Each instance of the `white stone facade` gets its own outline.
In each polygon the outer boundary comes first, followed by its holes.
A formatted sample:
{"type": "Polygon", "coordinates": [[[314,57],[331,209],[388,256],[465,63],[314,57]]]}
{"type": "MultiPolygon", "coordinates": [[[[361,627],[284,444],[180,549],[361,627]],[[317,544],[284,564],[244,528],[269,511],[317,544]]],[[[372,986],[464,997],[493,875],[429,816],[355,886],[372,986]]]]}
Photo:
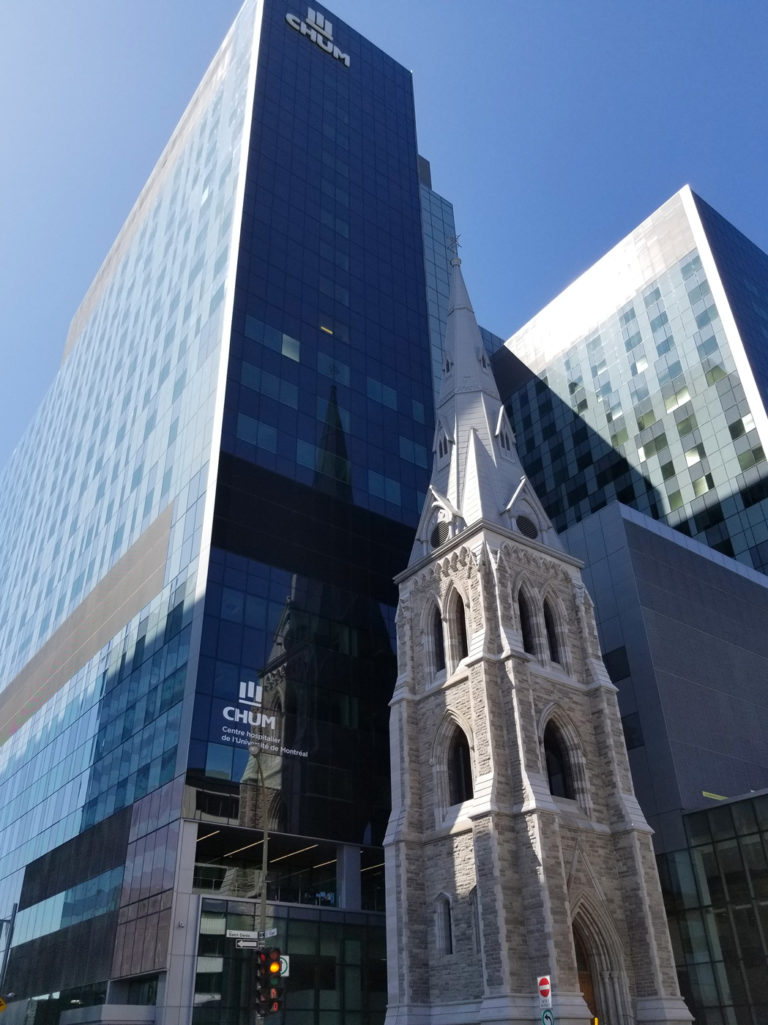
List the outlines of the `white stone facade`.
{"type": "Polygon", "coordinates": [[[551,976],[553,1018],[560,1025],[587,1025],[597,1014],[600,1025],[689,1022],[691,1018],[680,998],[649,829],[635,799],[615,693],[601,660],[591,602],[582,584],[578,563],[563,552],[514,458],[510,462],[493,424],[493,393],[478,355],[479,388],[465,438],[463,412],[472,405],[472,361],[462,366],[458,347],[473,318],[456,260],[452,312],[460,310],[461,331],[450,339],[448,370],[461,369],[461,396],[449,380],[440,399],[435,461],[440,462],[441,431],[450,423],[450,454],[442,471],[437,467],[409,568],[399,579],[398,640],[399,675],[391,705],[392,813],[386,840],[389,995],[387,1025],[442,1025],[492,1022],[531,1023],[543,1020],[536,978],[551,976]],[[480,492],[495,465],[491,500],[480,492]],[[518,528],[521,509],[526,514],[525,534],[518,528]],[[441,535],[433,532],[438,521],[447,524],[441,535]]]}

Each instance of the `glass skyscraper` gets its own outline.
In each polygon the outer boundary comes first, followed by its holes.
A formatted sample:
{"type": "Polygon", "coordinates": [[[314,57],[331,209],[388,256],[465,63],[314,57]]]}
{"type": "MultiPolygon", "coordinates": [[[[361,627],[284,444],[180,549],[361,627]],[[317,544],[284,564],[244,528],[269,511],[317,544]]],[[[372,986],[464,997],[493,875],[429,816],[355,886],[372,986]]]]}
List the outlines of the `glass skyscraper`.
{"type": "Polygon", "coordinates": [[[324,9],[281,0],[247,0],[72,321],[60,373],[1,477],[0,561],[0,914],[11,937],[5,982],[8,1022],[245,1022],[253,1015],[253,951],[237,944],[260,929],[261,895],[267,893],[267,926],[290,961],[282,1022],[378,1022],[385,1008],[382,839],[389,808],[387,709],[395,678],[393,575],[405,565],[423,499],[432,439],[432,374],[411,74],[324,9]],[[269,828],[268,881],[263,880],[264,826],[269,828]]]}
{"type": "Polygon", "coordinates": [[[728,1025],[760,1025],[768,1014],[768,808],[768,790],[684,816],[688,848],[659,860],[667,901],[667,915],[678,964],[678,972],[683,988],[699,998],[689,1004],[698,1021],[728,1025]]]}
{"type": "Polygon", "coordinates": [[[683,188],[508,340],[506,351],[498,362],[523,464],[557,528],[562,530],[617,499],[756,569],[768,571],[768,378],[766,370],[768,319],[765,292],[768,257],[687,187],[683,188]]]}

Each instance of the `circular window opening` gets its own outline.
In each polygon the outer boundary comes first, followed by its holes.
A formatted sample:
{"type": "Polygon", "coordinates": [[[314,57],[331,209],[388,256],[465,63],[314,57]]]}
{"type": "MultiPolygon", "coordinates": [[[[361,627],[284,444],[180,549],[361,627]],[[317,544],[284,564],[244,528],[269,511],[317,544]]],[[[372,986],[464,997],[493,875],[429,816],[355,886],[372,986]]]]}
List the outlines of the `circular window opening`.
{"type": "Polygon", "coordinates": [[[430,537],[430,543],[433,548],[436,548],[447,540],[449,535],[449,527],[447,523],[443,522],[438,522],[432,531],[430,537]]]}
{"type": "Polygon", "coordinates": [[[518,516],[516,519],[516,524],[518,529],[522,534],[530,539],[535,539],[538,535],[538,531],[534,522],[529,518],[525,516],[518,516]]]}

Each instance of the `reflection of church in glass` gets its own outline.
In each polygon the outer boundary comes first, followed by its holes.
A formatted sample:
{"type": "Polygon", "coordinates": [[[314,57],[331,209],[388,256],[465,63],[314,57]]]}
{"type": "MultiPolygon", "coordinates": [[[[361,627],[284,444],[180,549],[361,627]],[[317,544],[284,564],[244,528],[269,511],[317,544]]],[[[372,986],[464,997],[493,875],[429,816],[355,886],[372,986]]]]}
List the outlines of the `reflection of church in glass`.
{"type": "MultiPolygon", "coordinates": [[[[239,784],[239,825],[262,830],[266,806],[266,826],[270,832],[306,837],[337,837],[363,844],[380,844],[388,813],[388,754],[385,723],[396,663],[388,630],[379,603],[340,581],[328,581],[294,572],[285,606],[274,633],[270,657],[258,674],[247,764],[239,784]],[[328,800],[334,803],[333,821],[329,821],[328,800]]],[[[313,488],[342,502],[352,504],[351,476],[341,412],[332,386],[318,448],[313,488]]],[[[220,891],[234,897],[257,896],[261,888],[261,867],[256,865],[228,869],[220,891]]],[[[281,899],[271,871],[269,898],[281,899]]]]}

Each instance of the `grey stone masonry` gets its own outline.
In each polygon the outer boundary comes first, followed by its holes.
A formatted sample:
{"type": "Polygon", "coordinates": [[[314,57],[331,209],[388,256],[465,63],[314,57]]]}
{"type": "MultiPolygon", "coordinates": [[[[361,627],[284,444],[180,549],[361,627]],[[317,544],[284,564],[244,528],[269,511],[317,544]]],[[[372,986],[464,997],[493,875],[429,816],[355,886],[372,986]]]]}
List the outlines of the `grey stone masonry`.
{"type": "Polygon", "coordinates": [[[397,624],[399,673],[391,704],[392,813],[386,837],[388,972],[387,1025],[470,1025],[542,1021],[538,978],[550,978],[553,1018],[561,1025],[657,1023],[684,1025],[692,1020],[679,993],[649,831],[634,795],[615,693],[601,660],[591,602],[582,584],[579,563],[564,552],[519,466],[512,437],[473,332],[474,319],[456,259],[432,482],[408,569],[401,576],[397,624]]]}

